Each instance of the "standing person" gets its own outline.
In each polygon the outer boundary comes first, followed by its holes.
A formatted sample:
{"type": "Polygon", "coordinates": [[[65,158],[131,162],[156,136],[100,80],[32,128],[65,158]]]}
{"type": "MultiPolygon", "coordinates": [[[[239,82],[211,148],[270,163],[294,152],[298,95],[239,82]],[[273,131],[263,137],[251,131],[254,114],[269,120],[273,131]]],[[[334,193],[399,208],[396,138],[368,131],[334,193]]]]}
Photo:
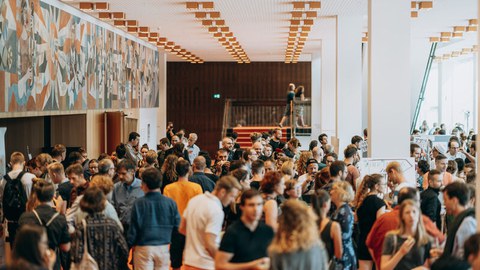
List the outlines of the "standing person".
{"type": "Polygon", "coordinates": [[[131,212],[131,225],[128,232],[127,241],[130,247],[135,246],[133,255],[135,268],[149,270],[157,269],[168,270],[170,267],[170,259],[169,246],[171,242],[172,232],[177,231],[180,224],[180,216],[175,201],[161,194],[160,190],[161,184],[161,174],[156,168],[147,168],[142,174],[142,189],[145,193],[145,196],[138,199],[134,202],[131,212]]]}
{"type": "Polygon", "coordinates": [[[403,170],[400,163],[396,161],[391,161],[393,162],[388,163],[386,168],[386,172],[388,177],[388,181],[394,186],[392,202],[392,206],[396,206],[398,201],[398,194],[401,189],[405,187],[414,187],[414,184],[411,183],[407,181],[403,173],[403,170]]]}
{"type": "Polygon", "coordinates": [[[279,172],[272,172],[270,173],[266,173],[262,181],[260,186],[264,203],[262,219],[266,224],[273,228],[274,231],[276,231],[278,226],[277,220],[280,213],[280,209],[279,205],[276,200],[277,196],[284,194],[285,186],[284,179],[279,172]]]}
{"type": "Polygon", "coordinates": [[[267,249],[271,242],[274,236],[274,232],[271,228],[260,221],[263,205],[263,200],[259,192],[253,188],[242,193],[240,201],[240,207],[242,214],[239,220],[229,226],[223,237],[218,251],[215,257],[215,265],[216,269],[245,269],[260,268],[266,264],[267,266],[269,261],[267,253],[267,249]]]}
{"type": "Polygon", "coordinates": [[[157,156],[158,166],[161,168],[167,156],[166,153],[170,148],[170,142],[168,138],[162,138],[159,143],[159,151],[157,152],[157,156]]]}
{"type": "Polygon", "coordinates": [[[336,209],[332,216],[332,220],[338,222],[340,225],[342,233],[342,241],[343,251],[341,263],[344,270],[356,270],[356,259],[352,241],[353,227],[354,216],[349,204],[353,199],[355,195],[351,186],[348,182],[342,181],[340,182],[336,182],[334,183],[330,192],[332,202],[335,204],[336,209]]]}
{"type": "Polygon", "coordinates": [[[359,170],[358,170],[355,165],[359,160],[360,159],[357,147],[355,145],[351,144],[346,147],[344,151],[344,158],[345,156],[344,162],[347,168],[347,175],[345,179],[346,181],[350,183],[354,190],[355,192],[356,190],[357,184],[360,179],[360,174],[359,170]]]}
{"type": "Polygon", "coordinates": [[[444,202],[447,214],[453,215],[455,217],[447,232],[447,238],[443,254],[443,256],[452,256],[463,260],[464,250],[464,242],[472,235],[476,233],[477,222],[475,218],[475,209],[467,207],[470,199],[470,192],[466,184],[459,182],[453,182],[445,187],[443,191],[444,197],[444,202]]]}
{"type": "MultiPolygon", "coordinates": [[[[376,269],[381,269],[381,263],[382,249],[385,237],[385,236],[389,231],[394,230],[400,225],[399,210],[399,206],[397,205],[393,210],[378,217],[371,229],[366,241],[366,245],[371,253],[376,265],[376,269]]],[[[439,231],[434,223],[426,216],[422,214],[422,219],[426,230],[430,237],[436,238],[440,244],[445,240],[444,235],[439,231]]],[[[406,187],[401,189],[398,196],[398,203],[400,204],[404,201],[409,199],[414,200],[418,205],[419,199],[418,191],[412,187],[406,187]]]]}
{"type": "Polygon", "coordinates": [[[272,137],[269,142],[269,143],[272,147],[272,151],[276,151],[276,149],[283,149],[285,145],[285,143],[281,141],[282,137],[282,132],[281,128],[275,128],[273,131],[272,137]]]}
{"type": "Polygon", "coordinates": [[[301,202],[293,200],[287,200],[282,209],[283,213],[279,219],[278,231],[275,236],[268,250],[270,258],[270,269],[274,270],[293,269],[327,269],[327,256],[323,245],[318,236],[318,229],[316,225],[316,217],[311,208],[301,202]]]}
{"type": "Polygon", "coordinates": [[[184,211],[179,230],[179,232],[186,236],[184,265],[185,263],[185,269],[204,269],[209,270],[215,268],[214,260],[220,240],[220,235],[224,219],[224,215],[223,208],[230,204],[237,196],[242,187],[233,176],[225,176],[218,180],[212,193],[206,192],[191,199],[184,211]]]}
{"type": "MultiPolygon", "coordinates": [[[[304,112],[304,106],[303,104],[295,107],[295,111],[296,121],[298,121],[298,126],[301,127],[305,127],[303,116],[304,112]]],[[[295,96],[294,96],[296,100],[303,101],[305,100],[305,90],[303,85],[296,87],[295,91],[295,96]]]]}
{"type": "Polygon", "coordinates": [[[54,251],[48,248],[48,237],[45,229],[39,226],[33,225],[25,225],[18,231],[12,254],[12,261],[5,267],[0,269],[15,270],[42,270],[53,269],[53,266],[56,260],[56,256],[54,251]]]}
{"type": "MultiPolygon", "coordinates": [[[[172,199],[176,202],[180,216],[183,216],[184,211],[189,201],[194,197],[203,193],[201,186],[188,180],[188,175],[190,166],[188,162],[184,160],[180,160],[176,165],[176,170],[178,177],[177,181],[165,187],[164,191],[164,195],[172,199]]],[[[178,230],[174,230],[172,234],[171,244],[170,248],[171,266],[174,269],[181,269],[183,258],[183,253],[185,246],[185,236],[179,233],[178,230]]]]}
{"type": "Polygon", "coordinates": [[[194,160],[198,155],[200,151],[200,148],[195,144],[198,139],[198,135],[195,133],[190,133],[188,138],[188,142],[185,148],[188,152],[188,157],[190,164],[192,164],[194,160]]]}
{"type": "Polygon", "coordinates": [[[284,115],[281,120],[279,124],[280,128],[282,128],[285,121],[290,117],[291,113],[291,103],[293,100],[295,96],[295,84],[291,83],[290,83],[288,87],[287,96],[287,101],[284,113],[284,115]]]}
{"type": "Polygon", "coordinates": [[[381,199],[378,196],[385,193],[386,181],[382,175],[378,174],[373,174],[371,175],[366,175],[363,180],[358,191],[355,205],[356,207],[356,216],[357,216],[360,233],[359,235],[357,253],[359,261],[359,270],[371,270],[373,266],[373,259],[367,248],[365,243],[368,235],[376,219],[385,213],[386,203],[381,199]]]}
{"type": "Polygon", "coordinates": [[[324,244],[328,255],[330,260],[330,264],[336,264],[342,260],[342,255],[343,251],[341,231],[340,225],[336,222],[331,220],[327,215],[327,214],[331,208],[331,199],[329,194],[324,190],[319,190],[312,198],[312,207],[314,211],[318,217],[318,221],[317,221],[320,237],[324,244]]]}
{"type": "MultiPolygon", "coordinates": [[[[441,172],[440,173],[440,177],[442,180],[442,185],[445,186],[453,182],[453,176],[451,173],[447,172],[448,162],[448,161],[447,157],[442,154],[438,154],[435,159],[435,169],[436,169],[441,172]]],[[[427,189],[428,185],[428,181],[423,181],[423,186],[424,190],[427,189]]],[[[425,175],[424,173],[424,179],[427,178],[428,180],[428,171],[425,175]]]]}
{"type": "Polygon", "coordinates": [[[7,221],[7,227],[8,235],[6,239],[6,242],[10,243],[10,247],[13,248],[16,232],[18,228],[18,221],[23,212],[25,212],[28,198],[29,198],[35,176],[33,174],[24,172],[25,158],[21,152],[13,152],[10,157],[10,165],[13,169],[4,176],[4,180],[1,182],[5,182],[3,189],[3,208],[2,208],[4,216],[7,221]]]}
{"type": "Polygon", "coordinates": [[[193,166],[193,174],[189,179],[191,182],[199,184],[202,188],[203,193],[204,192],[209,191],[207,192],[211,192],[214,190],[215,184],[210,178],[205,175],[204,171],[206,167],[206,161],[204,157],[203,156],[199,156],[194,159],[193,166]]]}
{"type": "Polygon", "coordinates": [[[424,265],[430,257],[430,251],[431,245],[423,223],[420,210],[418,204],[412,200],[404,200],[400,206],[399,212],[400,218],[400,223],[398,229],[390,232],[386,235],[382,250],[381,265],[381,270],[396,270],[425,269],[424,265]]]}
{"type": "Polygon", "coordinates": [[[421,209],[422,213],[430,218],[436,225],[438,229],[441,229],[441,224],[442,222],[440,212],[441,214],[441,209],[442,205],[438,197],[439,197],[440,189],[442,185],[442,180],[440,177],[440,171],[434,169],[430,171],[428,175],[428,179],[429,185],[427,189],[423,191],[420,195],[421,203],[421,209]]]}
{"type": "Polygon", "coordinates": [[[175,155],[172,154],[167,156],[161,168],[162,178],[162,186],[161,191],[163,192],[165,187],[169,184],[173,183],[177,180],[178,176],[176,172],[176,163],[178,162],[179,158],[175,155]]]}
{"type": "Polygon", "coordinates": [[[125,159],[120,162],[117,166],[117,171],[119,182],[115,183],[112,193],[112,203],[116,210],[118,214],[120,220],[123,226],[125,233],[128,232],[129,227],[131,220],[131,210],[135,200],[144,196],[144,192],[141,187],[141,180],[135,177],[135,164],[131,160],[125,159]]]}
{"type": "Polygon", "coordinates": [[[136,164],[137,166],[142,159],[142,156],[138,148],[140,137],[140,135],[136,132],[131,132],[129,135],[128,142],[125,144],[126,152],[125,158],[130,160],[134,162],[135,166],[136,164]]]}
{"type": "MultiPolygon", "coordinates": [[[[39,202],[38,206],[30,212],[23,213],[19,220],[19,226],[21,227],[27,224],[33,224],[45,227],[48,238],[48,245],[50,249],[55,250],[59,249],[63,252],[68,252],[70,249],[70,236],[68,232],[68,227],[66,219],[64,215],[60,215],[55,209],[53,204],[53,200],[55,193],[55,189],[53,183],[48,183],[43,180],[38,180],[34,186],[34,191],[39,202]]],[[[57,259],[54,265],[53,269],[60,270],[60,253],[57,253],[57,259]]]]}
{"type": "Polygon", "coordinates": [[[126,242],[121,230],[115,221],[107,217],[103,214],[106,204],[106,198],[103,191],[97,187],[89,187],[80,200],[80,209],[88,214],[77,227],[72,247],[71,256],[73,263],[79,263],[82,259],[84,254],[84,250],[87,249],[88,253],[92,256],[100,269],[113,269],[124,270],[128,269],[127,264],[129,250],[126,242]],[[87,246],[83,245],[86,241],[87,246]]]}

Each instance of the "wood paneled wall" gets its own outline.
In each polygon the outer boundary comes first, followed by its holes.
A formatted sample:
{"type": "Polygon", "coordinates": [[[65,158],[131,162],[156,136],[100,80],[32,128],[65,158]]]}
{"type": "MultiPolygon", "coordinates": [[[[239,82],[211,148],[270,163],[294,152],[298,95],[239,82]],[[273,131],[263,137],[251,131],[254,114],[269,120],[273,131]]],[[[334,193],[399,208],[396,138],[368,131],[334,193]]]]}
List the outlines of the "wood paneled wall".
{"type": "MultiPolygon", "coordinates": [[[[167,121],[173,121],[176,129],[185,128],[187,133],[196,132],[200,138],[197,142],[200,148],[209,151],[213,159],[214,152],[218,147],[218,142],[221,138],[224,104],[225,98],[238,99],[260,100],[277,99],[286,99],[286,91],[289,83],[293,82],[297,85],[304,85],[306,90],[306,97],[311,97],[311,62],[302,62],[295,64],[286,64],[282,62],[253,62],[249,64],[239,64],[232,62],[209,62],[202,64],[194,64],[179,62],[168,62],[167,67],[167,121]],[[221,94],[221,99],[213,99],[213,94],[221,94]]],[[[165,134],[159,134],[160,139],[165,134]]]]}

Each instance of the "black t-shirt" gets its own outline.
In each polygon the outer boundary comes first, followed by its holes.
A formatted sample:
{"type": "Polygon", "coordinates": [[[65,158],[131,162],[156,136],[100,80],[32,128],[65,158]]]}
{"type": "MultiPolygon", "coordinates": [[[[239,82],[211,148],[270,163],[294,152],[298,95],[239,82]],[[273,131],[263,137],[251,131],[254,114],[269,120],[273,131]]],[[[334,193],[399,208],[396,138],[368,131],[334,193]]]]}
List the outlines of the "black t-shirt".
{"type": "MultiPolygon", "coordinates": [[[[428,258],[430,258],[430,250],[432,244],[428,243],[422,246],[418,246],[416,243],[409,252],[402,258],[394,269],[397,270],[409,270],[419,266],[423,265],[428,258]]],[[[399,251],[399,250],[402,245],[407,239],[403,237],[396,234],[387,234],[383,244],[382,255],[389,255],[394,256],[395,253],[399,251]]]]}
{"type": "Polygon", "coordinates": [[[58,186],[57,190],[58,194],[62,197],[62,199],[68,203],[70,202],[70,198],[71,190],[73,189],[73,185],[68,181],[61,183],[58,186]]]}
{"type": "MultiPolygon", "coordinates": [[[[42,222],[43,226],[46,227],[48,238],[48,244],[50,249],[54,250],[62,244],[70,243],[70,235],[68,232],[68,227],[66,219],[64,215],[59,215],[50,223],[48,227],[45,226],[56,213],[56,211],[51,206],[47,205],[38,205],[35,209],[42,222]]],[[[31,224],[40,225],[40,223],[35,215],[32,210],[32,212],[26,212],[22,214],[19,220],[19,228],[26,224],[31,224]]],[[[60,258],[57,252],[57,257],[53,270],[60,270],[60,258]]]]}
{"type": "Polygon", "coordinates": [[[271,140],[270,140],[269,144],[271,145],[273,150],[275,151],[275,149],[280,148],[278,149],[283,149],[285,145],[286,144],[281,141],[275,142],[277,141],[271,140]]]}
{"type": "Polygon", "coordinates": [[[366,249],[365,242],[368,235],[376,219],[377,212],[381,207],[386,206],[385,202],[379,198],[375,195],[370,195],[365,198],[360,206],[356,212],[358,219],[358,223],[360,232],[359,239],[359,249],[360,247],[368,252],[368,249],[366,249]]]}
{"type": "Polygon", "coordinates": [[[257,227],[253,232],[245,226],[241,220],[238,221],[229,226],[222,239],[219,249],[221,251],[234,254],[230,262],[237,263],[249,262],[264,257],[268,257],[267,250],[274,236],[273,229],[262,222],[259,222],[257,227]]]}

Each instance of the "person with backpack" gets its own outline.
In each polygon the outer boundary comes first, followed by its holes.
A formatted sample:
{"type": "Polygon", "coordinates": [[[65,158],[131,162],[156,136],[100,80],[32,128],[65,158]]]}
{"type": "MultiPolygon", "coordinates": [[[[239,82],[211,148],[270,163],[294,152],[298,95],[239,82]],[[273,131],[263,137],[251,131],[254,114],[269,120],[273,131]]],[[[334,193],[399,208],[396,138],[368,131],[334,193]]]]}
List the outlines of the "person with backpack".
{"type": "Polygon", "coordinates": [[[7,220],[7,227],[8,235],[5,242],[9,242],[12,250],[16,232],[18,228],[18,221],[20,217],[26,210],[26,204],[32,187],[33,179],[35,175],[24,171],[25,161],[24,155],[20,152],[13,152],[10,157],[10,165],[12,170],[4,176],[2,186],[4,187],[2,200],[3,218],[7,220]]]}
{"type": "Polygon", "coordinates": [[[43,180],[38,180],[34,186],[34,191],[40,204],[30,212],[26,212],[22,214],[18,222],[20,228],[26,224],[33,224],[42,226],[46,228],[48,239],[48,245],[50,249],[57,251],[57,258],[53,270],[60,270],[60,257],[58,251],[68,252],[70,249],[70,236],[68,232],[68,228],[65,216],[60,214],[56,211],[52,201],[54,197],[55,193],[54,185],[43,180]]]}
{"type": "MultiPolygon", "coordinates": [[[[77,227],[73,237],[71,255],[72,263],[71,270],[83,269],[96,270],[102,269],[129,270],[127,263],[129,252],[128,245],[118,224],[112,219],[104,215],[103,212],[106,206],[106,197],[103,191],[99,187],[93,186],[86,190],[80,201],[80,209],[88,214],[77,227]]],[[[145,268],[135,268],[139,270],[145,268]]]]}

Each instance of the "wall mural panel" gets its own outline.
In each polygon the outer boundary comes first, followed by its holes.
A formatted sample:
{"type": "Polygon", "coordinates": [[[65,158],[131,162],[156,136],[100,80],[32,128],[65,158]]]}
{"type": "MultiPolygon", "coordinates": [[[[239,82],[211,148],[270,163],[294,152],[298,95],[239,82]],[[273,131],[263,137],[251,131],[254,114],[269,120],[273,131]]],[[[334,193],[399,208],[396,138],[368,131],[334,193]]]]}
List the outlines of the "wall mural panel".
{"type": "Polygon", "coordinates": [[[158,80],[159,56],[157,51],[136,42],[39,0],[0,0],[0,112],[67,110],[122,108],[143,108],[158,107],[158,80]]]}

